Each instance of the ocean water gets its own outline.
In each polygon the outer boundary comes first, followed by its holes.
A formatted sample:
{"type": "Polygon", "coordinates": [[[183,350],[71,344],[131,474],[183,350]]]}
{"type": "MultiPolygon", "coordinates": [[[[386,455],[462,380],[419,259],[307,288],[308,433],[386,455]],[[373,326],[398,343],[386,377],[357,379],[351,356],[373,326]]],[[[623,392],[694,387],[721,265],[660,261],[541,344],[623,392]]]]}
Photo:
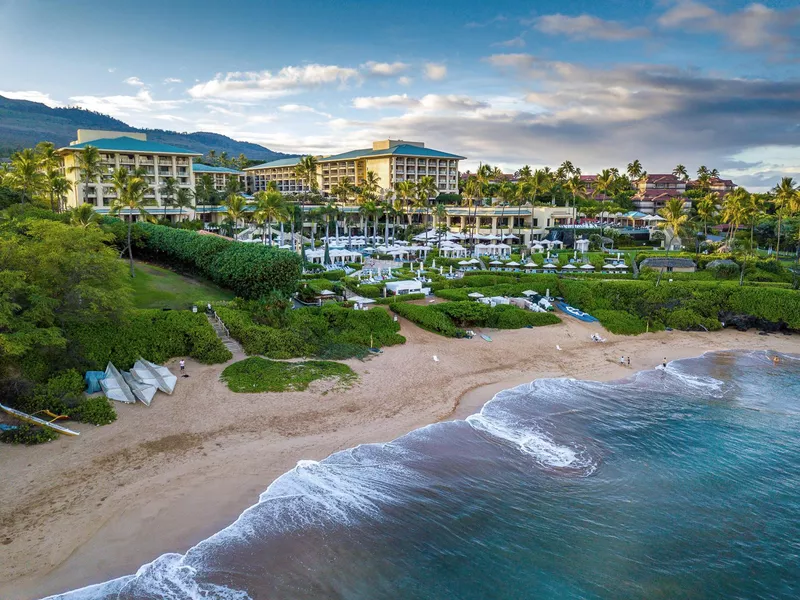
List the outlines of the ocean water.
{"type": "Polygon", "coordinates": [[[500,393],[475,416],[425,427],[390,443],[359,446],[318,462],[304,461],[274,482],[235,523],[183,554],[166,554],[128,577],[58,596],[66,600],[113,598],[128,599],[429,599],[786,599],[800,599],[800,357],[760,352],[726,352],[670,363],[667,369],[642,372],[626,380],[604,383],[549,378],[500,393]]]}

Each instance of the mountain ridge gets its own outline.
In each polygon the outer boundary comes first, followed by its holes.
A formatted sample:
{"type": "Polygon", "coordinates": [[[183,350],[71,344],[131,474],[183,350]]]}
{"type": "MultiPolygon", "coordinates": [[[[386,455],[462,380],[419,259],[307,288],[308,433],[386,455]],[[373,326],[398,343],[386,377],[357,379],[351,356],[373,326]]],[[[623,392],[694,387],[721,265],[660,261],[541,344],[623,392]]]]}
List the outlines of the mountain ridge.
{"type": "Polygon", "coordinates": [[[213,150],[218,154],[225,152],[232,158],[244,153],[248,159],[264,161],[295,156],[297,155],[277,152],[255,143],[239,141],[223,135],[211,132],[177,132],[172,130],[137,128],[111,116],[75,107],[53,108],[39,102],[11,99],[0,95],[0,157],[6,157],[20,148],[31,147],[42,141],[50,141],[57,147],[64,147],[76,139],[76,129],[96,129],[145,133],[148,140],[181,147],[207,155],[209,150],[213,150]]]}

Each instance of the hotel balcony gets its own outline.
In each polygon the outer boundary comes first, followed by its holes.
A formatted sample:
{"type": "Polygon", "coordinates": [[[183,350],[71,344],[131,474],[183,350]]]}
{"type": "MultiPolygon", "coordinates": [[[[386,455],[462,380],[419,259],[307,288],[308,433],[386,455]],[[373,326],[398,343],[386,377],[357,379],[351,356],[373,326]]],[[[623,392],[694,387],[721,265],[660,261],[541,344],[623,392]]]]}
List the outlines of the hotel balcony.
{"type": "Polygon", "coordinates": [[[124,156],[120,156],[118,160],[119,164],[124,165],[133,165],[135,160],[131,157],[124,156]]]}
{"type": "Polygon", "coordinates": [[[159,165],[170,165],[170,167],[173,163],[172,159],[168,158],[159,157],[158,162],[159,165]]]}
{"type": "Polygon", "coordinates": [[[153,159],[144,158],[140,158],[139,160],[139,164],[142,165],[153,165],[154,163],[153,159]]]}

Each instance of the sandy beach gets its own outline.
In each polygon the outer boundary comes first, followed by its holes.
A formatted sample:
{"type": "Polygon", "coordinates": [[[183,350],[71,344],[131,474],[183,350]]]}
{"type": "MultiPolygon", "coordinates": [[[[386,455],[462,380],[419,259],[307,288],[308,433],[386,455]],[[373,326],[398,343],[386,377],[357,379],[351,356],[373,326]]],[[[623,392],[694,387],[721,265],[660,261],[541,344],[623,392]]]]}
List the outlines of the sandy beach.
{"type": "Polygon", "coordinates": [[[729,349],[765,349],[800,353],[800,337],[726,331],[711,333],[661,332],[632,337],[608,335],[598,324],[586,324],[567,317],[561,325],[510,331],[487,331],[494,341],[445,339],[401,320],[401,332],[409,341],[367,361],[348,361],[360,378],[350,390],[334,390],[323,381],[301,393],[232,394],[218,379],[224,365],[203,366],[187,360],[188,378],[180,379],[173,396],[157,395],[151,407],[118,405],[118,422],[102,428],[76,424],[81,436],[30,448],[0,445],[0,599],[9,600],[37,598],[133,573],[143,564],[166,552],[182,552],[235,520],[271,482],[302,459],[322,459],[333,452],[364,443],[388,441],[418,427],[444,419],[462,418],[476,411],[497,392],[542,377],[568,377],[598,380],[619,379],[669,360],[702,355],[706,351],[729,349]],[[603,344],[591,342],[590,333],[599,332],[608,340],[603,344]],[[633,357],[631,369],[617,364],[621,355],[633,357]]]}

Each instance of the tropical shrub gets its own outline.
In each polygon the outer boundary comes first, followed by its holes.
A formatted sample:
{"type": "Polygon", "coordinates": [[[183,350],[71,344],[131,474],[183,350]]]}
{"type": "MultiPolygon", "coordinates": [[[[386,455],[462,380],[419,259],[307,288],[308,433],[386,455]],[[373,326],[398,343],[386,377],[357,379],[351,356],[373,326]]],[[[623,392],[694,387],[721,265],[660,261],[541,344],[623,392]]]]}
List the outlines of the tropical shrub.
{"type": "Polygon", "coordinates": [[[4,443],[14,444],[33,445],[49,442],[59,437],[58,433],[51,429],[44,427],[35,426],[27,423],[22,423],[16,430],[0,431],[0,441],[4,443]]]}
{"type": "Polygon", "coordinates": [[[615,310],[602,309],[593,311],[592,315],[596,317],[606,329],[612,333],[622,335],[635,335],[643,333],[647,330],[647,323],[642,319],[635,315],[623,310],[615,310]]]}
{"type": "Polygon", "coordinates": [[[376,304],[387,305],[397,302],[406,302],[423,299],[427,296],[422,293],[413,293],[411,294],[407,294],[387,296],[386,298],[380,298],[376,299],[376,304]]]}
{"type": "Polygon", "coordinates": [[[408,319],[422,328],[432,332],[451,337],[462,337],[465,333],[456,327],[448,316],[440,310],[435,310],[433,306],[423,306],[405,303],[394,303],[390,305],[391,310],[400,316],[408,319]]]}
{"type": "Polygon", "coordinates": [[[104,396],[92,396],[94,397],[85,398],[70,415],[70,417],[79,421],[96,425],[105,425],[114,422],[117,418],[116,412],[110,401],[104,396]]]}
{"type": "Polygon", "coordinates": [[[269,360],[258,357],[251,357],[228,366],[222,373],[220,378],[232,391],[247,393],[295,391],[304,391],[314,380],[333,378],[337,379],[339,385],[349,385],[358,377],[349,366],[339,363],[327,361],[283,362],[269,360]]]}
{"type": "Polygon", "coordinates": [[[72,352],[78,358],[82,370],[104,370],[110,360],[120,369],[129,369],[138,358],[143,357],[159,364],[177,356],[190,356],[199,362],[209,364],[225,362],[233,356],[217,336],[204,314],[180,311],[136,310],[117,322],[70,323],[66,329],[72,352]]]}
{"type": "Polygon", "coordinates": [[[140,253],[155,260],[168,264],[177,264],[222,286],[232,290],[239,296],[245,298],[259,298],[277,290],[287,295],[293,293],[301,273],[301,258],[293,252],[255,244],[244,244],[213,235],[204,235],[191,231],[138,222],[135,229],[142,234],[135,243],[140,253]]]}

